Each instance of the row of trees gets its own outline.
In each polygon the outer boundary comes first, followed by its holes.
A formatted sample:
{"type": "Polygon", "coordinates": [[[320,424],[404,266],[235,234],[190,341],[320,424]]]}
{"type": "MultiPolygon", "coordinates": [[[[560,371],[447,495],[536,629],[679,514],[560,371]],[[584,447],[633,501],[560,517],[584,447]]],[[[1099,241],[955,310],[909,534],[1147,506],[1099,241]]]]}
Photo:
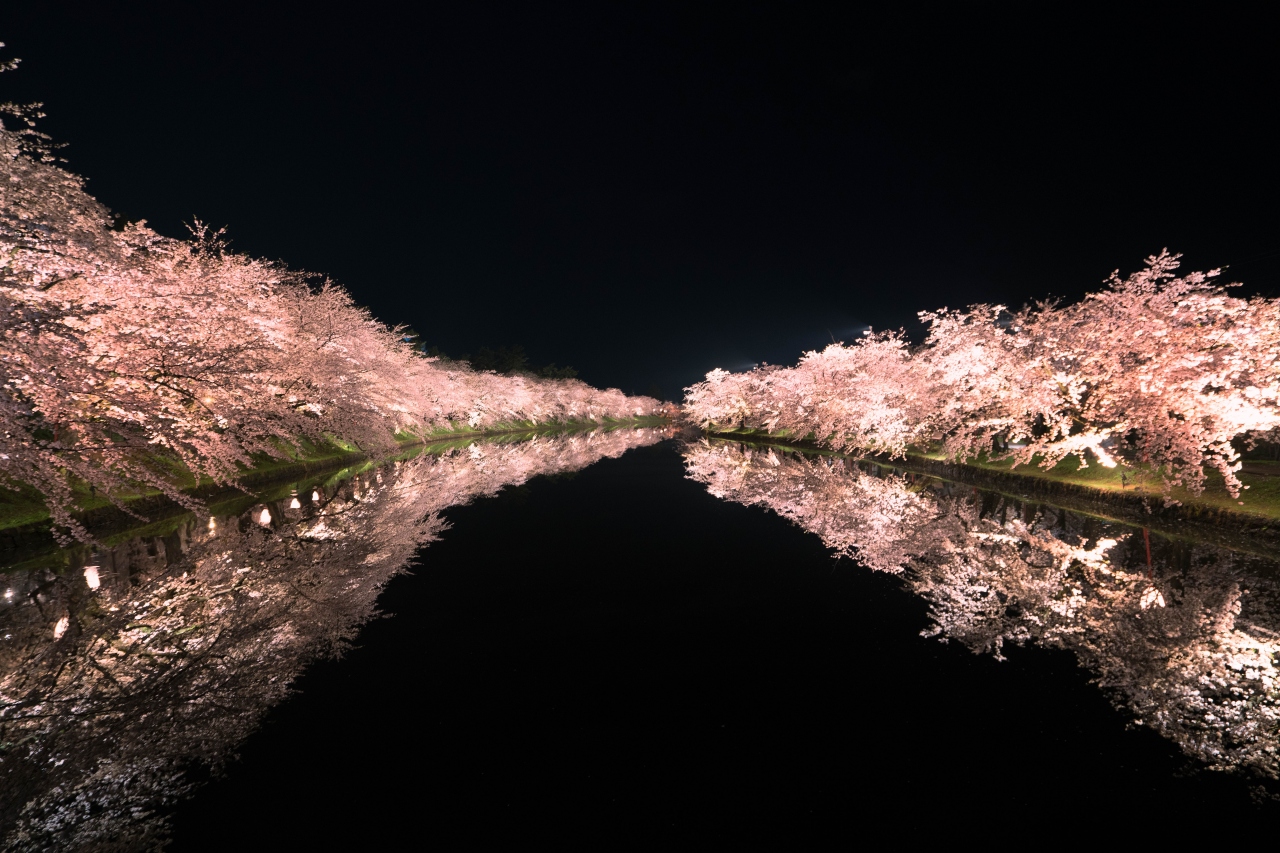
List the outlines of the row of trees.
{"type": "Polygon", "coordinates": [[[655,412],[658,401],[590,387],[570,378],[500,375],[417,353],[401,332],[377,321],[332,282],[229,251],[222,235],[197,223],[189,241],[163,237],[141,223],[124,223],[85,191],[83,179],[57,166],[28,122],[29,111],[7,104],[10,127],[0,128],[0,483],[31,485],[43,494],[57,522],[83,535],[70,514],[74,481],[109,496],[140,485],[155,487],[182,501],[180,484],[192,474],[229,482],[259,453],[280,454],[300,438],[339,438],[373,452],[391,447],[397,432],[420,433],[459,422],[478,429],[511,419],[537,422],[631,417],[655,412]]]}
{"type": "Polygon", "coordinates": [[[1252,441],[1280,427],[1280,300],[1232,298],[1216,280],[1220,270],[1178,275],[1179,256],[1166,251],[1148,258],[1144,269],[1124,279],[1113,272],[1106,289],[1075,304],[1039,303],[1012,314],[1002,305],[976,305],[965,311],[921,312],[929,332],[922,346],[912,347],[901,332],[867,333],[860,341],[806,353],[795,367],[764,366],[738,375],[717,369],[685,392],[684,411],[705,429],[747,427],[812,436],[838,449],[894,454],[936,441],[957,460],[984,453],[1049,467],[1074,454],[1083,463],[1146,465],[1159,470],[1167,489],[1181,484],[1196,493],[1204,489],[1206,468],[1220,472],[1232,496],[1240,494],[1239,455],[1233,441],[1252,441]]]}

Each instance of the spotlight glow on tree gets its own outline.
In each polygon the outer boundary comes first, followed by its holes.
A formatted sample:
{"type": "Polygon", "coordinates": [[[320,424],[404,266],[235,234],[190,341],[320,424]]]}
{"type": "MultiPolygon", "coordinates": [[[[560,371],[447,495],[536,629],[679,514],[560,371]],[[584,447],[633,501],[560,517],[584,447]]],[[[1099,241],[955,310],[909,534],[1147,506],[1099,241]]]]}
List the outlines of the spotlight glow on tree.
{"type": "Polygon", "coordinates": [[[36,107],[0,104],[14,126],[0,130],[0,483],[29,485],[43,493],[55,522],[81,538],[88,535],[71,515],[76,481],[113,500],[124,491],[149,486],[194,509],[181,487],[191,475],[225,483],[235,480],[258,453],[284,457],[301,438],[322,441],[336,438],[373,453],[396,447],[396,432],[420,435],[434,427],[464,423],[476,430],[501,422],[620,419],[656,413],[659,401],[591,387],[577,380],[498,375],[420,355],[396,330],[377,321],[331,281],[230,252],[222,233],[195,222],[190,240],[164,238],[141,222],[124,224],[85,191],[83,179],[54,164],[44,137],[33,129],[36,107]]]}
{"type": "Polygon", "coordinates": [[[910,348],[900,332],[866,333],[860,341],[806,353],[794,368],[764,366],[740,375],[717,370],[685,391],[684,412],[704,428],[747,426],[813,436],[836,449],[896,456],[933,440],[960,462],[979,453],[1050,468],[1070,455],[1105,466],[1142,465],[1159,472],[1167,492],[1177,485],[1201,493],[1207,468],[1218,471],[1232,497],[1240,496],[1239,457],[1232,441],[1258,439],[1280,427],[1280,301],[1233,298],[1216,280],[1220,270],[1177,275],[1179,256],[1166,251],[1148,258],[1144,269],[1124,279],[1113,272],[1105,289],[1069,306],[1041,302],[1011,315],[1003,305],[977,305],[964,312],[944,309],[919,314],[930,330],[922,347],[910,348]]]}

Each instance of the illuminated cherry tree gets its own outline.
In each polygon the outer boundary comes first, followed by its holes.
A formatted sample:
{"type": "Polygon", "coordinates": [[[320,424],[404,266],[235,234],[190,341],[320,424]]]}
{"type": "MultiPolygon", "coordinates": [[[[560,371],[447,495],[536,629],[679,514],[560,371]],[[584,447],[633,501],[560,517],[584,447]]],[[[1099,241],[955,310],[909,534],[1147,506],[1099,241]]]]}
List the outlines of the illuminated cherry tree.
{"type": "Polygon", "coordinates": [[[84,190],[84,180],[53,163],[42,138],[28,125],[33,111],[7,104],[1,112],[18,123],[0,132],[0,484],[32,486],[44,495],[55,522],[81,537],[86,534],[72,514],[77,483],[112,499],[131,489],[152,487],[189,506],[194,504],[181,490],[194,477],[233,481],[257,454],[283,455],[301,439],[342,439],[372,453],[393,448],[397,432],[420,435],[438,427],[487,428],[502,422],[601,421],[655,413],[659,401],[590,387],[577,380],[498,375],[424,357],[404,343],[399,332],[377,321],[332,282],[228,251],[222,235],[196,222],[190,240],[167,239],[140,223],[123,223],[84,190]]]}
{"type": "MultiPolygon", "coordinates": [[[[1089,442],[1105,464],[1108,445],[1125,458],[1162,468],[1169,483],[1202,490],[1206,466],[1221,473],[1233,497],[1240,493],[1238,454],[1232,446],[1233,438],[1262,436],[1280,424],[1280,301],[1232,298],[1215,280],[1219,270],[1177,276],[1178,256],[1165,252],[1149,258],[1145,269],[1124,279],[1113,273],[1108,289],[1067,307],[1041,306],[1014,317],[1014,334],[1026,342],[1028,370],[1054,382],[1059,392],[1058,415],[1078,426],[1058,443],[1089,442]]],[[[1053,438],[1032,443],[1026,452],[1053,453],[1053,438]]]]}
{"type": "Polygon", "coordinates": [[[959,461],[980,454],[1051,467],[1070,455],[1087,464],[1147,466],[1162,478],[1167,494],[1175,485],[1202,492],[1207,468],[1218,471],[1232,496],[1240,495],[1238,454],[1232,441],[1251,441],[1280,427],[1280,301],[1234,298],[1216,281],[1219,271],[1178,275],[1179,256],[1165,252],[1147,259],[1144,269],[1124,279],[1113,272],[1106,289],[1072,305],[1038,304],[1012,315],[1000,304],[920,313],[930,332],[922,345],[911,349],[899,334],[869,334],[852,345],[837,344],[804,355],[793,368],[764,367],[740,375],[717,370],[687,390],[683,411],[705,429],[747,426],[797,436],[809,436],[838,449],[894,455],[934,442],[959,461]]]}

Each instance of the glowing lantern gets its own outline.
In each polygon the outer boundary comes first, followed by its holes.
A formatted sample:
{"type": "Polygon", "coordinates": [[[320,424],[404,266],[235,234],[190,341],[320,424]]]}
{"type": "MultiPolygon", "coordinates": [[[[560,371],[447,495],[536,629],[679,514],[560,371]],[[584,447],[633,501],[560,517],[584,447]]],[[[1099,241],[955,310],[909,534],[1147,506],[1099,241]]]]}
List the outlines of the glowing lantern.
{"type": "Polygon", "coordinates": [[[1166,606],[1165,600],[1160,592],[1156,588],[1152,587],[1146,590],[1142,595],[1139,602],[1140,607],[1145,610],[1153,606],[1162,607],[1166,606]]]}
{"type": "Polygon", "coordinates": [[[271,523],[272,517],[268,508],[264,508],[261,513],[260,518],[260,523],[264,525],[268,525],[271,523]]]}
{"type": "Polygon", "coordinates": [[[317,502],[321,501],[321,496],[318,490],[313,490],[312,497],[312,501],[317,502]]]}
{"type": "Polygon", "coordinates": [[[90,589],[98,589],[100,586],[99,567],[95,565],[89,565],[84,567],[84,576],[87,584],[90,589]]]}
{"type": "Polygon", "coordinates": [[[59,619],[54,628],[54,639],[57,640],[61,638],[66,632],[69,626],[69,617],[65,615],[59,619]]]}

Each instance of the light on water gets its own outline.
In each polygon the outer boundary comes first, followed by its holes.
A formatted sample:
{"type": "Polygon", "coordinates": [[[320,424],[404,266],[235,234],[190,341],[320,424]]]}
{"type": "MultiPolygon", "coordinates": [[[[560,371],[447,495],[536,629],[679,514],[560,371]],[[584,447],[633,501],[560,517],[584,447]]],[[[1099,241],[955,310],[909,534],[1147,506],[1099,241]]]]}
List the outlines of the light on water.
{"type": "Polygon", "coordinates": [[[727,442],[701,441],[684,452],[688,474],[724,500],[765,507],[817,535],[832,549],[873,569],[900,576],[910,590],[928,602],[932,625],[925,633],[1001,659],[1010,647],[1031,644],[1069,651],[1106,686],[1111,699],[1205,765],[1273,781],[1280,779],[1280,665],[1273,640],[1280,632],[1280,587],[1274,562],[1192,538],[1157,543],[1148,531],[1046,505],[1022,502],[937,479],[840,458],[811,458],[727,442]]]}
{"type": "MultiPolygon", "coordinates": [[[[439,512],[544,474],[567,473],[661,439],[658,435],[628,429],[542,440],[536,445],[506,444],[418,456],[353,479],[330,481],[331,499],[321,507],[319,485],[310,490],[314,504],[304,509],[296,491],[262,496],[239,512],[248,525],[225,524],[220,537],[192,535],[200,527],[218,530],[217,518],[189,516],[165,535],[136,538],[99,550],[81,572],[92,598],[55,568],[15,569],[33,595],[7,608],[0,630],[7,654],[0,670],[0,692],[11,702],[0,714],[4,740],[21,745],[4,753],[0,808],[5,815],[24,814],[22,832],[42,849],[91,848],[120,832],[120,819],[138,836],[162,832],[173,801],[193,788],[179,770],[193,761],[219,760],[247,736],[307,663],[352,637],[375,612],[379,590],[445,528],[439,512]],[[287,499],[291,512],[273,531],[270,501],[287,499]],[[80,810],[80,802],[102,803],[102,813],[80,810]]],[[[17,597],[11,585],[4,600],[17,597]]]]}
{"type": "MultiPolygon", "coordinates": [[[[1065,651],[1105,687],[1110,706],[1153,728],[1199,765],[1272,784],[1280,770],[1274,724],[1280,714],[1280,584],[1259,557],[1205,543],[1171,541],[1140,529],[1043,504],[1025,503],[915,473],[773,448],[707,441],[633,455],[629,475],[666,479],[650,504],[688,500],[670,512],[696,515],[697,533],[709,544],[693,552],[712,555],[717,535],[750,538],[759,516],[725,532],[724,502],[763,507],[852,559],[802,569],[781,554],[751,565],[755,547],[721,541],[731,567],[673,560],[687,540],[666,539],[632,568],[651,584],[651,575],[681,579],[646,599],[636,575],[611,588],[593,528],[613,510],[593,516],[580,504],[608,505],[599,477],[513,493],[494,516],[483,506],[448,520],[460,529],[541,506],[556,495],[577,495],[543,511],[569,520],[561,536],[541,545],[528,529],[473,530],[469,548],[510,538],[498,564],[518,555],[517,576],[495,574],[492,554],[451,558],[461,566],[452,583],[475,574],[475,587],[441,586],[444,611],[472,607],[461,623],[484,619],[494,601],[536,614],[513,635],[544,651],[503,651],[495,662],[467,651],[462,668],[481,667],[474,684],[486,684],[515,669],[514,680],[462,704],[483,740],[489,725],[516,725],[498,697],[522,689],[533,712],[555,721],[564,707],[592,732],[531,729],[517,740],[541,736],[622,775],[631,766],[614,736],[599,731],[632,731],[641,719],[701,732],[707,703],[728,699],[710,689],[678,710],[712,671],[720,692],[794,694],[779,672],[812,667],[838,652],[823,640],[778,651],[780,671],[758,661],[751,634],[776,621],[805,626],[819,604],[802,596],[789,604],[780,593],[809,573],[823,581],[852,575],[889,579],[895,594],[927,603],[926,636],[908,625],[910,641],[933,648],[941,640],[978,653],[988,661],[1013,655],[1017,645],[1065,651]],[[548,630],[573,647],[611,636],[645,678],[678,685],[658,706],[627,710],[630,693],[604,693],[592,700],[601,663],[545,653],[548,630]],[[671,639],[637,644],[635,631],[670,631],[682,651],[671,656],[671,639]],[[567,578],[590,585],[598,606],[565,592],[567,578]],[[739,607],[736,598],[763,582],[760,604],[739,607]],[[695,602],[670,611],[674,588],[695,602]]],[[[73,830],[79,838],[114,833],[119,819],[162,835],[174,802],[195,789],[180,768],[223,759],[238,749],[315,658],[352,639],[378,610],[380,589],[415,558],[431,565],[425,545],[444,534],[444,511],[542,474],[566,474],[663,438],[650,429],[474,445],[323,480],[329,502],[321,504],[321,485],[244,497],[239,509],[176,521],[164,535],[147,535],[94,551],[80,574],[43,567],[14,569],[0,635],[7,638],[0,690],[10,704],[1,717],[6,753],[0,803],[8,814],[25,814],[23,829],[54,850],[73,830]],[[75,803],[110,803],[110,821],[75,803]],[[116,714],[115,708],[145,708],[143,713],[116,714]]],[[[868,659],[888,658],[881,674],[859,676],[885,694],[910,693],[921,672],[901,640],[878,645],[890,622],[866,630],[868,615],[848,616],[861,604],[841,600],[841,618],[863,627],[849,641],[877,647],[868,659]]],[[[407,636],[425,632],[424,621],[406,623],[398,642],[363,638],[357,661],[349,658],[305,684],[328,697],[353,666],[371,666],[380,680],[397,679],[407,636]]],[[[814,709],[768,710],[752,737],[800,737],[814,709]]],[[[637,771],[646,786],[676,784],[676,755],[658,747],[653,768],[637,771]]],[[[411,696],[433,715],[446,696],[471,695],[436,676],[411,696]]],[[[381,714],[397,692],[354,689],[351,712],[381,714]]],[[[863,687],[824,698],[834,720],[859,711],[863,687]]],[[[698,760],[715,765],[754,752],[730,739],[698,760]]],[[[967,663],[942,656],[930,668],[929,684],[962,674],[967,663]]],[[[1019,677],[1014,666],[983,675],[988,685],[1019,677]]],[[[525,797],[556,797],[566,775],[525,797]]],[[[642,518],[664,537],[670,517],[642,518]]],[[[502,750],[485,761],[500,778],[502,750]]],[[[710,775],[705,780],[733,788],[737,781],[710,775]]],[[[440,666],[439,637],[426,641],[440,666]]],[[[829,746],[843,762],[850,746],[829,746]]]]}

